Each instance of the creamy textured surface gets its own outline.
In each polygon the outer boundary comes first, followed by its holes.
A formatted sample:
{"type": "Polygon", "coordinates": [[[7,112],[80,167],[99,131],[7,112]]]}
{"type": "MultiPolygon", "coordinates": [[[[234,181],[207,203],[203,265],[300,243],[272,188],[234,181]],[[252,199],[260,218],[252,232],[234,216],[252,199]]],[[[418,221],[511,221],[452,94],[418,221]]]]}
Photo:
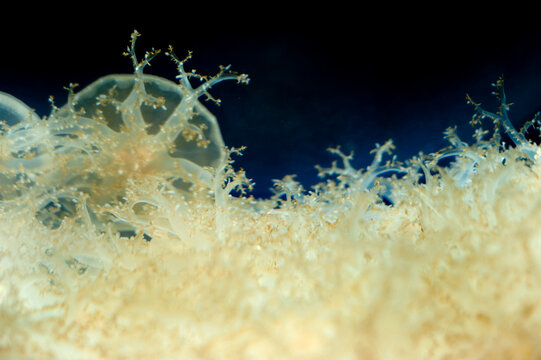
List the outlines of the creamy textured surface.
{"type": "MultiPolygon", "coordinates": [[[[459,140],[452,128],[446,133],[452,147],[405,163],[382,163],[382,157],[393,148],[391,142],[377,147],[373,165],[364,170],[352,169],[348,156],[333,148],[343,164],[319,169],[324,181],[308,193],[290,176],[276,182],[275,197],[265,200],[229,195],[235,189],[245,191],[251,186],[243,171],[234,171],[230,157],[236,150],[224,150],[226,156],[209,166],[181,167],[184,171],[201,168],[206,178],[181,187],[167,174],[182,155],[163,157],[157,170],[141,170],[168,136],[138,132],[146,147],[138,147],[132,141],[118,142],[131,133],[72,112],[69,118],[79,131],[72,136],[51,135],[66,151],[54,146],[33,151],[32,156],[5,155],[18,142],[3,130],[2,186],[0,220],[0,358],[79,359],[223,359],[541,359],[541,171],[538,148],[515,133],[515,148],[501,148],[498,137],[479,136],[472,146],[459,140]],[[116,186],[89,186],[92,182],[68,171],[71,181],[52,186],[47,171],[58,177],[61,165],[85,163],[96,178],[116,186]],[[14,159],[42,161],[17,172],[7,165],[14,159]],[[91,119],[112,137],[91,140],[80,134],[97,134],[91,119]],[[91,154],[69,147],[84,138],[91,154]],[[448,156],[456,157],[451,167],[438,167],[438,160],[448,156]],[[406,173],[401,179],[376,177],[387,172],[406,173]],[[57,199],[57,204],[45,207],[38,199],[57,199]],[[9,185],[23,174],[33,181],[9,185]],[[122,225],[129,227],[134,236],[122,237],[122,225]],[[120,177],[108,178],[112,169],[124,170],[120,177]],[[91,144],[96,144],[111,151],[97,151],[91,144]],[[392,200],[392,206],[383,203],[382,196],[392,200]]],[[[38,127],[57,129],[54,121],[30,120],[38,127]]],[[[507,115],[504,105],[497,114],[485,113],[495,121],[507,115]]],[[[182,131],[194,116],[190,113],[176,130],[182,131]]],[[[144,104],[135,97],[131,107],[144,104]]]]}

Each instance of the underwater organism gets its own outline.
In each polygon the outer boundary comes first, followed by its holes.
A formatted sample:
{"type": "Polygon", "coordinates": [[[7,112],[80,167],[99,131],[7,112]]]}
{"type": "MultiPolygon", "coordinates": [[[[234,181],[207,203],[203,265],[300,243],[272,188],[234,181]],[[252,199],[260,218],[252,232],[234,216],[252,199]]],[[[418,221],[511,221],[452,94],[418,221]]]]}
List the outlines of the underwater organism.
{"type": "Polygon", "coordinates": [[[141,61],[135,55],[135,32],[127,52],[134,65],[135,74],[106,76],[77,93],[75,84],[68,85],[68,103],[60,108],[53,104],[52,114],[41,120],[30,108],[8,94],[0,93],[0,234],[0,358],[89,359],[179,358],[186,359],[541,359],[541,165],[538,160],[539,146],[525,138],[525,129],[541,125],[539,114],[518,133],[511,125],[501,82],[499,112],[491,114],[475,103],[474,126],[482,116],[491,118],[496,126],[492,135],[478,127],[471,145],[461,139],[453,126],[444,132],[451,146],[401,162],[391,155],[392,141],[376,146],[373,161],[365,169],[352,166],[353,152],[347,155],[337,147],[329,150],[340,159],[327,168],[316,166],[322,181],[307,191],[292,173],[274,181],[274,197],[256,200],[248,194],[254,184],[242,169],[236,171],[232,157],[245,148],[225,148],[215,117],[198,101],[201,95],[218,102],[207,92],[212,85],[229,78],[244,83],[249,79],[222,66],[217,76],[208,78],[184,70],[185,63],[169,49],[167,53],[178,68],[179,84],[142,72],[159,51],[148,51],[141,61]],[[506,146],[499,135],[502,127],[514,143],[506,146]]]}
{"type": "MultiPolygon", "coordinates": [[[[499,102],[498,113],[492,113],[482,108],[480,103],[474,102],[468,94],[467,97],[467,103],[474,105],[475,111],[471,123],[473,125],[480,124],[483,119],[488,118],[492,120],[494,124],[494,137],[499,140],[499,131],[501,127],[512,141],[517,148],[524,153],[527,158],[532,161],[536,161],[537,149],[528,142],[522,132],[518,132],[514,127],[511,122],[508,114],[511,104],[507,102],[507,98],[505,93],[503,76],[491,85],[496,89],[493,92],[499,102]]],[[[537,120],[534,118],[533,123],[537,120]]]]}
{"type": "MultiPolygon", "coordinates": [[[[106,222],[115,218],[105,207],[123,201],[128,187],[151,181],[153,186],[167,190],[184,190],[188,197],[191,187],[203,186],[210,187],[212,182],[210,169],[215,168],[223,162],[225,157],[223,140],[216,119],[198,99],[203,95],[218,103],[207,91],[218,82],[232,79],[242,83],[250,81],[246,75],[233,73],[228,67],[221,67],[217,75],[208,77],[185,71],[184,66],[191,54],[181,61],[170,48],[167,54],[177,66],[179,83],[155,76],[144,74],[143,70],[160,51],[152,49],[141,60],[136,57],[135,46],[139,33],[135,31],[125,55],[131,57],[135,73],[128,75],[108,75],[97,80],[79,92],[75,93],[76,84],[70,84],[67,104],[59,108],[55,106],[52,97],[53,110],[47,118],[40,119],[19,101],[7,95],[0,94],[0,115],[5,115],[0,141],[2,145],[0,167],[2,179],[0,191],[2,201],[15,200],[23,193],[32,193],[40,203],[37,216],[47,225],[58,227],[63,217],[72,214],[83,193],[88,212],[95,222],[106,222]],[[194,88],[191,79],[202,83],[194,88]]],[[[140,202],[150,202],[149,198],[140,202]]]]}

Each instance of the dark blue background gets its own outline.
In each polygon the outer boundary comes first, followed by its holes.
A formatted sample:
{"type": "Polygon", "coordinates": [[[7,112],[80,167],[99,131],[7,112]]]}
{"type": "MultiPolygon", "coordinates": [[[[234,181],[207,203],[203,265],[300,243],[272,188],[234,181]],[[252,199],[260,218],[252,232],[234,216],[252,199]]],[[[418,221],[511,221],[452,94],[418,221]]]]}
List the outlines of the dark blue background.
{"type": "MultiPolygon", "coordinates": [[[[364,8],[361,12],[350,7],[292,9],[286,4],[259,3],[259,8],[217,7],[160,4],[159,8],[150,3],[144,7],[119,12],[97,5],[93,11],[69,9],[69,16],[49,9],[35,9],[34,15],[16,17],[14,24],[1,23],[0,90],[11,93],[45,116],[49,112],[48,95],[54,95],[59,106],[65,102],[66,94],[62,87],[75,81],[83,87],[104,74],[132,72],[130,60],[122,56],[134,28],[143,34],[136,49],[141,53],[152,47],[164,49],[171,43],[180,57],[189,49],[195,51],[189,66],[204,74],[214,74],[220,64],[231,64],[234,70],[249,74],[251,81],[247,86],[224,82],[210,92],[224,101],[219,108],[209,102],[208,107],[218,118],[226,144],[230,146],[248,146],[244,156],[236,161],[256,181],[255,196],[268,196],[271,180],[295,173],[307,189],[318,181],[314,164],[328,166],[333,158],[327,154],[326,147],[340,145],[346,151],[355,150],[355,166],[364,167],[372,161],[369,152],[376,142],[382,143],[393,137],[399,159],[404,160],[421,151],[428,153],[447,145],[441,135],[445,128],[456,124],[465,140],[470,140],[472,108],[464,101],[466,92],[493,111],[498,104],[490,95],[490,84],[504,74],[509,101],[515,103],[510,114],[514,123],[520,126],[541,109],[541,26],[525,17],[530,11],[524,8],[518,17],[505,13],[493,17],[485,12],[473,13],[468,9],[429,9],[364,8]]],[[[163,55],[146,71],[173,79],[176,67],[163,55]]]]}

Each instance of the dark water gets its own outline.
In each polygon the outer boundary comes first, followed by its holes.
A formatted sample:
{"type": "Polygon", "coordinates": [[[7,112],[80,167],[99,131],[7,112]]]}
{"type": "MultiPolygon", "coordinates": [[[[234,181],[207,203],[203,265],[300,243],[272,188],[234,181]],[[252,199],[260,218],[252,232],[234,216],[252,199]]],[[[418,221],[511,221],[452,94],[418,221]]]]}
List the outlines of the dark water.
{"type": "MultiPolygon", "coordinates": [[[[66,98],[63,87],[74,81],[83,86],[106,74],[131,72],[130,60],[122,56],[134,27],[143,34],[137,45],[140,52],[151,47],[166,49],[168,44],[173,44],[179,57],[188,49],[195,51],[190,64],[202,74],[214,74],[220,64],[232,64],[233,69],[250,75],[251,81],[248,86],[224,82],[210,92],[223,100],[221,108],[209,103],[208,107],[218,118],[226,144],[230,146],[248,146],[244,156],[235,163],[256,181],[255,196],[268,196],[272,180],[295,172],[306,188],[318,181],[314,164],[328,166],[333,159],[325,152],[326,147],[340,145],[345,152],[355,151],[354,166],[365,167],[372,161],[369,152],[376,142],[382,143],[393,137],[398,158],[404,160],[422,151],[428,153],[447,145],[441,136],[446,127],[456,124],[463,139],[470,141],[472,108],[464,102],[466,92],[490,110],[496,111],[497,101],[490,95],[492,83],[504,74],[509,101],[514,103],[510,114],[514,123],[519,127],[541,108],[541,26],[525,20],[511,26],[488,24],[475,16],[450,19],[397,16],[375,13],[347,16],[349,9],[320,10],[316,18],[301,11],[287,16],[287,11],[269,10],[270,17],[263,21],[263,10],[242,13],[236,19],[234,9],[227,10],[223,17],[180,16],[172,8],[160,13],[155,9],[144,16],[145,9],[138,16],[111,14],[96,18],[78,18],[67,28],[63,16],[42,17],[24,25],[2,25],[0,72],[0,90],[13,94],[44,115],[49,112],[48,95],[54,95],[59,106],[66,98]]],[[[163,55],[146,72],[174,78],[175,68],[163,55]]]]}

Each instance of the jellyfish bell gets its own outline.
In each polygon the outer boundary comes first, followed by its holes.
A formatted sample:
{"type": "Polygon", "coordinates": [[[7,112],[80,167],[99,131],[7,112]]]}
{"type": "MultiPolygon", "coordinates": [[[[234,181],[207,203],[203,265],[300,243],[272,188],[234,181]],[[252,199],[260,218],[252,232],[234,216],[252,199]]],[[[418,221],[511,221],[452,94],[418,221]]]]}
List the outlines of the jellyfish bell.
{"type": "Polygon", "coordinates": [[[95,81],[73,96],[76,110],[84,109],[84,117],[102,119],[110,128],[117,132],[132,132],[143,131],[147,134],[155,136],[157,141],[166,141],[171,138],[174,143],[170,153],[172,157],[199,167],[216,167],[224,158],[224,142],[216,119],[196,97],[190,94],[182,86],[162,77],[144,74],[141,88],[136,86],[140,80],[136,74],[114,74],[105,76],[95,81]],[[206,140],[206,145],[191,140],[183,126],[199,129],[201,138],[206,140]],[[152,99],[160,104],[153,103],[152,99]]]}
{"type": "Polygon", "coordinates": [[[225,159],[223,139],[216,118],[200,102],[192,90],[156,75],[114,74],[102,77],[75,94],[75,86],[70,84],[67,104],[59,108],[55,106],[47,118],[41,119],[23,102],[6,93],[0,93],[1,147],[0,167],[1,200],[14,199],[33,189],[43,197],[38,215],[42,222],[60,225],[58,220],[74,212],[73,208],[83,192],[89,197],[87,204],[94,208],[107,204],[113,204],[123,198],[130,182],[140,183],[152,178],[189,197],[195,183],[208,188],[212,185],[212,173],[225,159]],[[31,180],[23,184],[18,180],[23,176],[31,180]],[[53,215],[58,212],[63,216],[53,215]]]}
{"type": "Polygon", "coordinates": [[[0,91],[0,120],[4,123],[9,126],[25,121],[29,119],[36,121],[40,119],[35,112],[23,102],[15,97],[7,93],[0,91]]]}

